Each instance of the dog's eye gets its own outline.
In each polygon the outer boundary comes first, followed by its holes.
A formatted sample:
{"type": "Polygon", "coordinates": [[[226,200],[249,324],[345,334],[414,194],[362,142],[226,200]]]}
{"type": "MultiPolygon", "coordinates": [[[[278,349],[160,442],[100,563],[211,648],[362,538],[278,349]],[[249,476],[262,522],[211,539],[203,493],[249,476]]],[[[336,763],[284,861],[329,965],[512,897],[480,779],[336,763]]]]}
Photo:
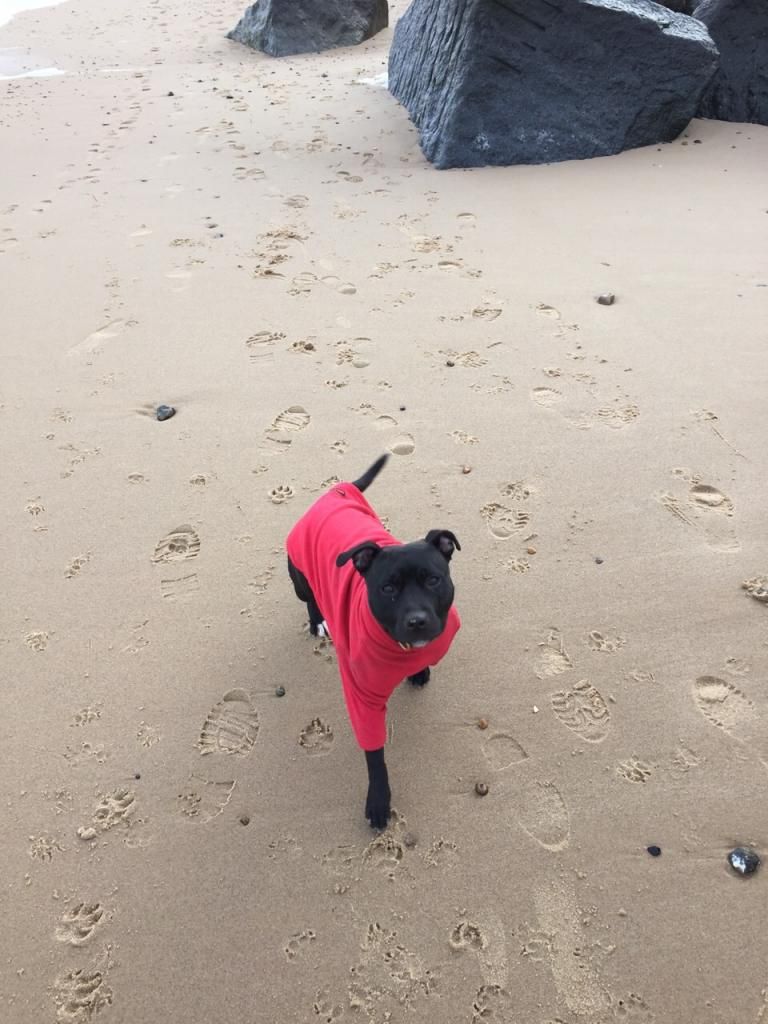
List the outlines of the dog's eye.
{"type": "Polygon", "coordinates": [[[441,577],[436,575],[432,575],[427,578],[426,582],[428,586],[433,587],[438,586],[441,582],[441,577]]]}
{"type": "Polygon", "coordinates": [[[387,583],[381,586],[382,593],[383,593],[389,596],[393,595],[398,591],[395,585],[391,583],[387,583]]]}

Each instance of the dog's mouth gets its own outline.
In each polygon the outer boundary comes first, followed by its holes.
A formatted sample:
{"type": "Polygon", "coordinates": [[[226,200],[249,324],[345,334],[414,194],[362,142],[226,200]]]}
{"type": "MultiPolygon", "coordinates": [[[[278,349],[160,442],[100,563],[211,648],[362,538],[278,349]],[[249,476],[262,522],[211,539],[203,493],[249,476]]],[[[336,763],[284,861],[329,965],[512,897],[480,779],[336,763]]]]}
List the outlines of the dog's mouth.
{"type": "Polygon", "coordinates": [[[425,640],[420,640],[410,643],[398,642],[401,649],[406,650],[419,649],[425,647],[431,641],[425,640]]]}

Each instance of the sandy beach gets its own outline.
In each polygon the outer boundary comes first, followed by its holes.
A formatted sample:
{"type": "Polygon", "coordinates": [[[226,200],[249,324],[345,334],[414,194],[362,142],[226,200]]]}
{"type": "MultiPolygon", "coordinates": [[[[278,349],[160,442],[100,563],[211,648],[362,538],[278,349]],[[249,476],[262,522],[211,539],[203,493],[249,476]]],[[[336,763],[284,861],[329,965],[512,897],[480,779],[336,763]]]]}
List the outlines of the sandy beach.
{"type": "MultiPolygon", "coordinates": [[[[358,48],[276,61],[225,40],[243,4],[77,1],[18,14],[0,29],[3,75],[58,68],[63,74],[0,81],[0,251],[3,606],[0,612],[3,912],[0,933],[0,1018],[10,1024],[401,1024],[767,1024],[768,1014],[767,870],[737,878],[725,858],[735,844],[768,853],[768,611],[741,583],[768,572],[765,400],[768,377],[768,128],[697,120],[677,142],[577,164],[439,172],[424,161],[413,125],[383,84],[392,27],[358,48]],[[388,758],[396,813],[386,833],[375,835],[364,821],[365,765],[348,724],[332,646],[309,636],[285,570],[284,536],[328,482],[356,477],[384,450],[394,455],[368,495],[394,535],[413,540],[435,527],[453,530],[463,545],[451,564],[464,628],[423,693],[403,686],[390,701],[388,758]],[[178,411],[163,423],[153,413],[160,402],[178,411]]],[[[408,4],[391,3],[391,26],[408,4]]]]}

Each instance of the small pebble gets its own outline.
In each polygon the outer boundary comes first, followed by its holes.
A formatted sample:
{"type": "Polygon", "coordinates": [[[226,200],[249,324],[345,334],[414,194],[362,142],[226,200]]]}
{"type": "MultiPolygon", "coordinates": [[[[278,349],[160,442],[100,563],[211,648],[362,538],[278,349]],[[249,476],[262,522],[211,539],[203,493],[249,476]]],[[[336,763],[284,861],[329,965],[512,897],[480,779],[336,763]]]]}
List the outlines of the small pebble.
{"type": "Polygon", "coordinates": [[[141,778],[141,774],[137,772],[134,775],[134,779],[136,780],[140,780],[141,778]]]}
{"type": "Polygon", "coordinates": [[[278,686],[275,691],[276,697],[282,697],[286,695],[286,689],[282,686],[278,686]]]}
{"type": "Polygon", "coordinates": [[[96,829],[92,827],[86,827],[82,826],[77,829],[77,834],[80,839],[87,841],[95,839],[97,835],[96,829]]]}
{"type": "Polygon", "coordinates": [[[728,855],[728,860],[731,867],[734,871],[741,875],[746,875],[754,873],[760,865],[760,858],[755,851],[745,848],[738,847],[731,851],[728,855]]]}
{"type": "Polygon", "coordinates": [[[487,719],[483,718],[480,718],[477,723],[478,728],[481,730],[486,730],[489,724],[487,719]]]}
{"type": "Polygon", "coordinates": [[[531,555],[535,555],[537,553],[537,549],[534,547],[529,546],[526,549],[527,554],[531,555]]]}
{"type": "Polygon", "coordinates": [[[399,411],[403,412],[406,411],[406,406],[404,405],[400,405],[399,407],[399,411]]]}
{"type": "Polygon", "coordinates": [[[616,299],[615,295],[612,293],[603,293],[597,296],[597,303],[603,305],[608,306],[614,304],[616,299]]]}
{"type": "Polygon", "coordinates": [[[176,412],[175,408],[164,404],[157,407],[156,412],[156,416],[157,420],[162,421],[166,420],[174,416],[176,412]]]}
{"type": "Polygon", "coordinates": [[[239,819],[241,825],[246,826],[250,824],[250,818],[247,814],[243,814],[239,819]]]}
{"type": "Polygon", "coordinates": [[[446,360],[445,366],[450,367],[454,367],[456,363],[452,360],[446,360]]]}
{"type": "Polygon", "coordinates": [[[414,848],[417,844],[418,838],[416,834],[409,831],[404,834],[403,839],[403,843],[406,848],[414,848]]]}
{"type": "Polygon", "coordinates": [[[172,97],[175,95],[173,91],[170,91],[167,93],[168,97],[172,97]]]}
{"type": "Polygon", "coordinates": [[[534,705],[533,704],[532,710],[534,714],[540,713],[539,712],[540,708],[539,710],[538,706],[534,705]]]}
{"type": "Polygon", "coordinates": [[[487,784],[482,782],[475,783],[475,791],[478,796],[484,796],[488,794],[489,788],[487,784]]]}
{"type": "Polygon", "coordinates": [[[596,564],[600,565],[603,564],[604,560],[602,557],[596,556],[594,560],[596,564]]]}
{"type": "Polygon", "coordinates": [[[652,845],[647,847],[647,851],[651,856],[655,857],[659,857],[662,852],[660,847],[656,845],[652,845]]]}
{"type": "Polygon", "coordinates": [[[467,475],[472,472],[472,470],[471,466],[467,465],[463,465],[462,468],[462,474],[467,475]]]}

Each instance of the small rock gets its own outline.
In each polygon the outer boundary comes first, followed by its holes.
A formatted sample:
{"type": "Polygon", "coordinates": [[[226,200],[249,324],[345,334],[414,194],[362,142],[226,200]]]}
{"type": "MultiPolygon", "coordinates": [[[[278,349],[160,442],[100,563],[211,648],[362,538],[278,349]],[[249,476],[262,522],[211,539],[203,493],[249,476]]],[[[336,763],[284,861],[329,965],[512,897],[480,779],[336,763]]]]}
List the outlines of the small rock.
{"type": "Polygon", "coordinates": [[[482,797],[488,794],[489,790],[489,786],[485,783],[481,782],[477,782],[474,787],[477,795],[482,797]]]}
{"type": "Polygon", "coordinates": [[[735,872],[741,875],[746,875],[754,873],[760,865],[761,861],[759,855],[751,849],[738,847],[731,851],[728,855],[728,860],[731,867],[735,872]]]}
{"type": "Polygon", "coordinates": [[[417,835],[414,833],[409,831],[404,834],[403,839],[403,843],[406,848],[413,848],[417,845],[418,839],[417,835]]]}
{"type": "Polygon", "coordinates": [[[535,705],[533,705],[532,708],[533,713],[535,714],[539,713],[539,707],[535,705]]]}
{"type": "Polygon", "coordinates": [[[243,814],[239,819],[240,825],[247,826],[250,822],[250,818],[247,814],[243,814]]]}
{"type": "Polygon", "coordinates": [[[403,412],[406,411],[406,406],[404,405],[400,405],[399,407],[399,411],[403,412]]]}
{"type": "Polygon", "coordinates": [[[530,546],[526,548],[526,551],[528,555],[534,555],[537,553],[537,549],[534,547],[530,546]]]}
{"type": "Polygon", "coordinates": [[[137,773],[134,773],[134,778],[135,780],[139,780],[141,779],[141,775],[139,772],[135,772],[137,773]]]}
{"type": "Polygon", "coordinates": [[[275,697],[283,697],[286,693],[286,689],[282,686],[278,686],[275,690],[275,697]]]}
{"type": "Polygon", "coordinates": [[[167,94],[168,97],[172,97],[175,95],[173,91],[169,91],[167,94]]]}
{"type": "Polygon", "coordinates": [[[97,836],[97,830],[93,827],[88,827],[82,826],[77,829],[77,834],[79,838],[85,841],[89,841],[95,839],[97,836]]]}
{"type": "Polygon", "coordinates": [[[597,303],[603,305],[607,306],[615,304],[616,299],[615,294],[608,292],[610,293],[603,293],[597,296],[597,303]]]}
{"type": "Polygon", "coordinates": [[[596,556],[594,560],[596,564],[600,565],[603,564],[604,560],[602,557],[596,556]]]}
{"type": "Polygon", "coordinates": [[[660,847],[656,845],[652,845],[647,847],[647,851],[650,855],[654,857],[658,857],[661,855],[662,851],[660,847]]]}
{"type": "Polygon", "coordinates": [[[448,367],[452,367],[456,366],[454,361],[449,359],[448,361],[447,359],[445,365],[448,367]]]}
{"type": "Polygon", "coordinates": [[[472,472],[472,467],[468,465],[463,465],[462,468],[462,474],[467,475],[472,472]]]}
{"type": "Polygon", "coordinates": [[[156,416],[157,420],[162,421],[166,420],[172,417],[176,414],[175,408],[164,404],[157,407],[156,412],[156,416]]]}
{"type": "Polygon", "coordinates": [[[486,730],[489,724],[487,719],[483,718],[480,718],[477,723],[478,728],[481,730],[486,730]]]}

